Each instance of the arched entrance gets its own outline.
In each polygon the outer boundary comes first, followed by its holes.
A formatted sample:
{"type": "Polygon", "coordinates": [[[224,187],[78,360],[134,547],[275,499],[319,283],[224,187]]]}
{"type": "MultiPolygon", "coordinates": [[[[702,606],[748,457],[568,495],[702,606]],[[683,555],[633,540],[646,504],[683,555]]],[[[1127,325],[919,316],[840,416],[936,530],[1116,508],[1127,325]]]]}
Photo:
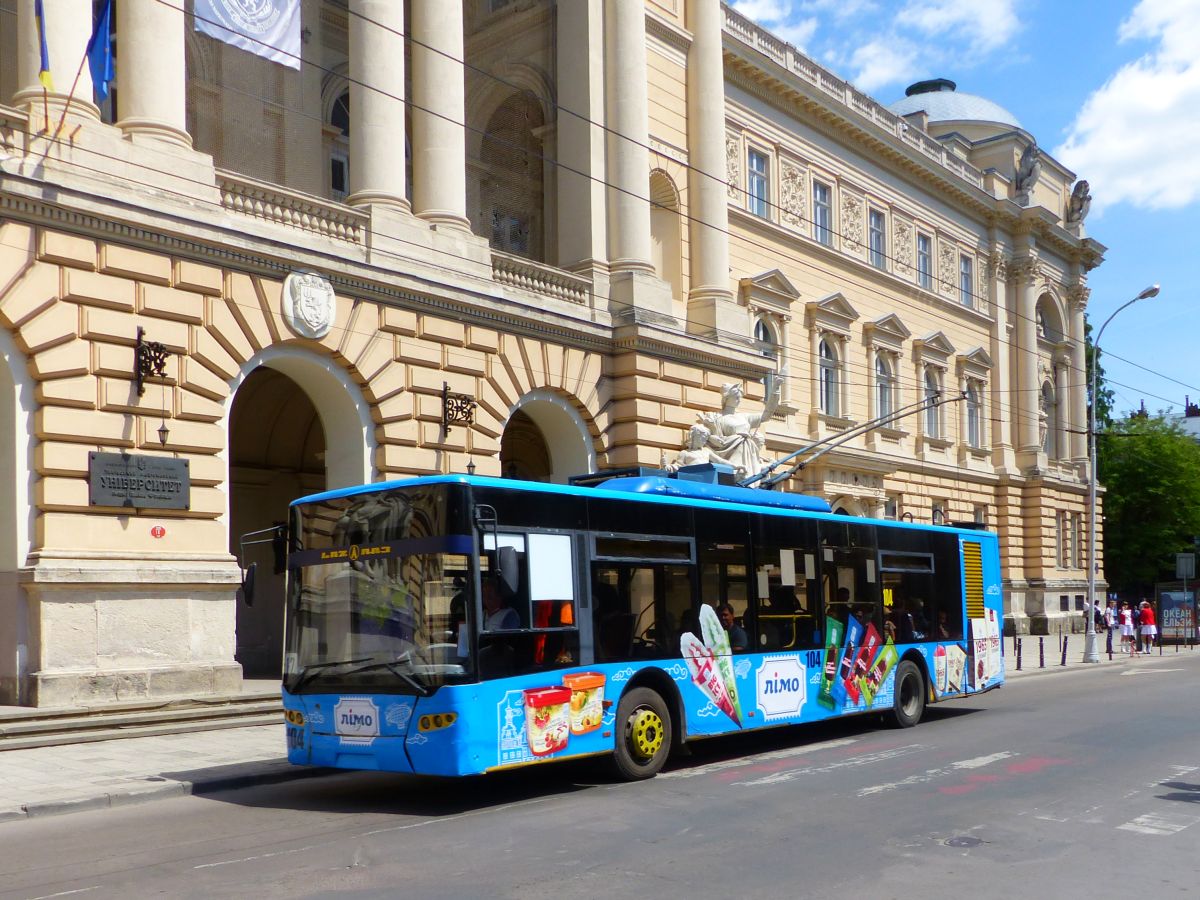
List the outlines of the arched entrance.
{"type": "MultiPolygon", "coordinates": [[[[286,522],[288,504],[297,497],[325,489],[326,482],[324,429],[312,401],[289,376],[262,366],[249,374],[236,393],[230,415],[229,464],[231,499],[230,534],[233,554],[238,555],[240,536],[286,522]]],[[[276,677],[281,673],[284,578],[272,544],[256,544],[248,547],[241,564],[258,563],[255,606],[238,603],[236,656],[246,678],[276,677]]]]}
{"type": "Polygon", "coordinates": [[[28,610],[24,592],[18,579],[18,570],[26,563],[33,524],[33,515],[29,501],[29,489],[32,478],[34,388],[24,356],[19,350],[6,329],[0,329],[0,409],[0,497],[4,498],[0,505],[0,705],[20,705],[28,701],[26,684],[32,649],[28,610]]]}
{"type": "MultiPolygon", "coordinates": [[[[240,380],[235,384],[226,424],[229,444],[229,552],[238,556],[240,536],[285,521],[289,502],[305,494],[372,481],[376,441],[368,403],[349,375],[326,358],[289,344],[266,348],[245,364],[240,380]]],[[[277,570],[273,547],[269,543],[250,546],[241,563],[259,562],[254,607],[238,604],[236,654],[245,677],[280,677],[282,660],[283,572],[277,570]]]]}
{"type": "Polygon", "coordinates": [[[506,477],[565,484],[569,476],[596,471],[595,452],[587,426],[577,410],[563,397],[549,390],[538,389],[524,396],[518,403],[505,426],[500,451],[501,473],[506,477]]]}

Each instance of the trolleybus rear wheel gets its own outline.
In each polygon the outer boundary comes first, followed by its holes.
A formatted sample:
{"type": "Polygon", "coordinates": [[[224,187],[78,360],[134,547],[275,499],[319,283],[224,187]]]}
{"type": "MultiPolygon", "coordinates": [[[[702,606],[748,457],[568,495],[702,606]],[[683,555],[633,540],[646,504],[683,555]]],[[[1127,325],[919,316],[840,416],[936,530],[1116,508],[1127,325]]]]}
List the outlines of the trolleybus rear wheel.
{"type": "Polygon", "coordinates": [[[922,718],[926,700],[924,679],[918,667],[910,660],[902,660],[896,668],[894,685],[894,706],[889,718],[896,727],[905,728],[915,726],[922,718]]]}
{"type": "Polygon", "coordinates": [[[648,688],[630,689],[620,700],[615,721],[615,745],[613,761],[618,775],[625,780],[639,780],[653,777],[661,770],[670,753],[672,737],[670,716],[666,703],[658,693],[648,688]]]}

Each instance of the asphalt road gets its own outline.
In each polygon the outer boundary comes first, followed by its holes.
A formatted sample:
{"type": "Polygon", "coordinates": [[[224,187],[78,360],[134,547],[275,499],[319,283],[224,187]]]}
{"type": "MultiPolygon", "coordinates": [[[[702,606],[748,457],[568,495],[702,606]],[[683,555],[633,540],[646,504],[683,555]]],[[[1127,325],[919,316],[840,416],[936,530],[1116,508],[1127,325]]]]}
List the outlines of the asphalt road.
{"type": "Polygon", "coordinates": [[[0,897],[196,897],[615,898],[737,897],[790,898],[1160,898],[1200,893],[1200,744],[1197,717],[1200,651],[1122,667],[1025,677],[977,700],[936,707],[916,729],[891,731],[868,719],[705,742],[649,784],[618,784],[581,765],[529,769],[486,779],[441,781],[371,773],[355,773],[0,826],[0,897]]]}

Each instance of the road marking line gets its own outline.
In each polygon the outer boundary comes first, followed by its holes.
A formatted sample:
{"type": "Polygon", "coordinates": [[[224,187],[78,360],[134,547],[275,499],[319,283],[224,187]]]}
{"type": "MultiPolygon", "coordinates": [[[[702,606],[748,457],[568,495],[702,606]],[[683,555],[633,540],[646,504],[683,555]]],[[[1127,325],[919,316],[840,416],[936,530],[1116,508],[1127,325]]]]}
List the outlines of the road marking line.
{"type": "Polygon", "coordinates": [[[1116,827],[1121,830],[1126,830],[1148,835],[1159,836],[1175,834],[1195,824],[1200,821],[1200,817],[1184,815],[1165,815],[1145,814],[1116,827]]]}
{"type": "Polygon", "coordinates": [[[821,766],[810,766],[798,769],[776,773],[756,779],[731,783],[740,786],[757,786],[772,785],[787,782],[806,775],[815,774],[822,774],[845,768],[852,768],[889,760],[924,751],[925,747],[921,745],[907,745],[896,749],[861,755],[821,766]]]}
{"type": "Polygon", "coordinates": [[[877,785],[860,789],[857,794],[860,798],[897,789],[902,787],[929,782],[937,778],[951,774],[955,771],[965,769],[978,769],[996,762],[1016,756],[1013,752],[1004,751],[986,756],[963,760],[952,763],[945,767],[927,770],[925,773],[913,775],[899,781],[877,785]]]}
{"type": "Polygon", "coordinates": [[[844,738],[796,747],[711,763],[659,774],[656,779],[689,778],[744,766],[749,766],[765,762],[806,755],[815,752],[849,745],[858,742],[858,738],[844,738]]]}
{"type": "Polygon", "coordinates": [[[34,898],[31,900],[50,900],[54,898],[83,893],[93,891],[99,889],[101,885],[98,885],[85,888],[70,890],[34,898]]]}

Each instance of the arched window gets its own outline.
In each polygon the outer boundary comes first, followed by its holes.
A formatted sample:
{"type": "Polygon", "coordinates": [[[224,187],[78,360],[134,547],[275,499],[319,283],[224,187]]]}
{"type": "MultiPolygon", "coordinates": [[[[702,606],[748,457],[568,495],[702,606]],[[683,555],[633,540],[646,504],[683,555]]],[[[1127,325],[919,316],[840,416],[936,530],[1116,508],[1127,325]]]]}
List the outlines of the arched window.
{"type": "Polygon", "coordinates": [[[840,416],[839,389],[839,362],[836,351],[829,340],[821,339],[819,346],[819,400],[820,410],[828,416],[840,416]]]}
{"type": "Polygon", "coordinates": [[[349,146],[351,122],[350,115],[350,95],[348,90],[340,94],[334,101],[329,112],[329,125],[341,132],[332,139],[330,151],[330,193],[332,198],[339,201],[344,200],[349,193],[349,146]]]}
{"type": "Polygon", "coordinates": [[[480,220],[474,224],[476,232],[488,238],[494,249],[539,260],[544,260],[544,200],[542,146],[539,135],[544,124],[542,108],[536,97],[526,93],[511,95],[496,109],[489,120],[482,140],[481,159],[484,171],[480,194],[480,220]]]}
{"type": "Polygon", "coordinates": [[[755,320],[754,331],[754,339],[763,355],[773,357],[778,349],[778,342],[771,326],[765,317],[761,316],[755,320]]]}
{"type": "Polygon", "coordinates": [[[890,364],[883,354],[877,354],[875,367],[876,373],[876,417],[883,417],[892,415],[894,411],[894,391],[895,385],[890,364]]]}
{"type": "Polygon", "coordinates": [[[939,398],[941,393],[939,376],[935,369],[930,367],[926,369],[924,380],[924,398],[928,405],[925,412],[925,436],[931,438],[941,438],[941,407],[934,402],[939,398]]]}
{"type": "Polygon", "coordinates": [[[650,177],[652,258],[657,276],[671,286],[673,296],[680,299],[683,295],[682,265],[681,218],[678,192],[672,179],[662,170],[654,170],[650,177]]]}
{"type": "Polygon", "coordinates": [[[966,406],[967,444],[973,448],[980,448],[982,444],[982,398],[978,383],[974,381],[969,381],[966,390],[966,406]]]}

